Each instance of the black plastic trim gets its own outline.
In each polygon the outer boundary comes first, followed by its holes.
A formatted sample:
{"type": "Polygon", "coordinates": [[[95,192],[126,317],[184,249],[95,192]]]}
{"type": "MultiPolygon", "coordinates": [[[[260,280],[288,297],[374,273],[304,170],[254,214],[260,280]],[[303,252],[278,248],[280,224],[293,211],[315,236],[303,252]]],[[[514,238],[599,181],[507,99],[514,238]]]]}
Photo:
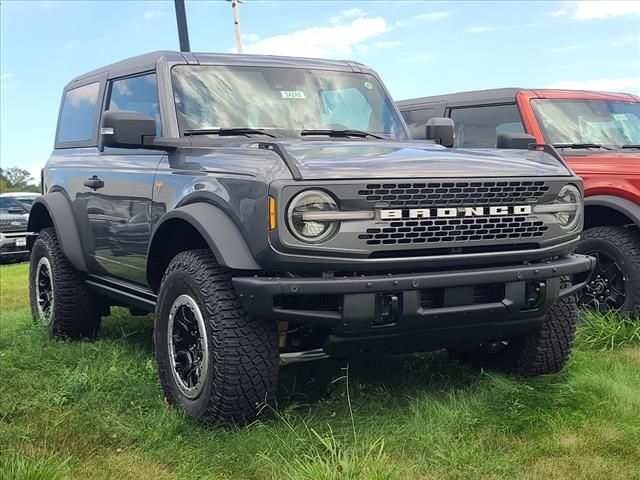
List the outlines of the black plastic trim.
{"type": "Polygon", "coordinates": [[[617,211],[622,214],[631,219],[631,220],[636,226],[640,227],[640,205],[634,203],[629,200],[620,197],[608,195],[599,195],[595,196],[590,196],[585,199],[585,207],[592,206],[598,206],[610,208],[617,211]]]}
{"type": "Polygon", "coordinates": [[[90,288],[98,293],[114,300],[120,305],[130,307],[135,307],[150,312],[154,312],[156,303],[157,297],[152,291],[130,283],[109,278],[92,275],[89,276],[86,282],[90,288]]]}

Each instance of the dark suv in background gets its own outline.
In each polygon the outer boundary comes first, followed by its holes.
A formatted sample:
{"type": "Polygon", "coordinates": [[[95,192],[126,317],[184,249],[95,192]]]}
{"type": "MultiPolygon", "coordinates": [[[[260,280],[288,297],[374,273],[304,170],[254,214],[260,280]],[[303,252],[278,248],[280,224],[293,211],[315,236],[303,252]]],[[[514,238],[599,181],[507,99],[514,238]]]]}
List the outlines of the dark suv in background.
{"type": "Polygon", "coordinates": [[[587,91],[506,88],[465,92],[412,99],[398,102],[401,111],[415,139],[425,138],[425,124],[434,117],[450,117],[455,123],[455,146],[461,148],[527,148],[530,143],[544,143],[553,145],[573,170],[584,180],[585,198],[585,230],[576,251],[594,256],[599,260],[592,279],[578,297],[581,303],[603,311],[611,309],[640,314],[640,97],[630,94],[587,91]]]}
{"type": "Polygon", "coordinates": [[[457,357],[528,376],[559,371],[567,360],[575,332],[576,308],[573,294],[585,284],[594,262],[591,257],[571,254],[582,228],[582,182],[558,159],[542,151],[452,151],[432,143],[411,142],[400,113],[375,72],[356,62],[261,56],[156,52],[116,63],[75,78],[64,90],[54,150],[44,169],[43,195],[32,206],[28,227],[39,235],[31,245],[30,296],[34,319],[44,321],[52,335],[65,338],[95,337],[101,320],[113,305],[127,306],[134,313],[155,312],[154,342],[162,388],[169,402],[182,408],[188,416],[216,423],[253,421],[275,397],[279,364],[318,358],[450,349],[457,357]]]}

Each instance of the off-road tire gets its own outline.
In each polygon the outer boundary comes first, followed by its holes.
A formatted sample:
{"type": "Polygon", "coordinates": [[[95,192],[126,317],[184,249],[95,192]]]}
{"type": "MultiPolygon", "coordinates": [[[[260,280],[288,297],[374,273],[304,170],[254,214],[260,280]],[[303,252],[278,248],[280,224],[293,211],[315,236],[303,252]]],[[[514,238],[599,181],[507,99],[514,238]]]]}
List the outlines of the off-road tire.
{"type": "Polygon", "coordinates": [[[218,265],[210,250],[190,250],[178,254],[170,263],[163,277],[157,301],[154,334],[155,353],[162,388],[168,402],[182,409],[188,417],[207,424],[222,425],[234,425],[250,423],[273,408],[278,379],[279,357],[277,328],[275,324],[247,315],[237,297],[231,279],[231,271],[218,265]],[[169,355],[168,337],[169,313],[176,299],[182,295],[189,295],[195,300],[204,320],[209,347],[208,369],[201,392],[196,398],[190,399],[181,392],[174,377],[169,355]]]}
{"type": "Polygon", "coordinates": [[[41,230],[32,248],[30,259],[29,288],[30,303],[33,320],[38,323],[42,322],[38,309],[38,302],[36,298],[35,279],[38,262],[45,256],[48,260],[52,271],[53,283],[53,304],[50,320],[47,326],[49,334],[52,338],[70,339],[74,340],[83,339],[91,339],[96,337],[100,326],[102,306],[100,299],[96,294],[89,290],[85,282],[85,275],[73,267],[62,251],[54,228],[46,228],[41,230]]]}
{"type": "MultiPolygon", "coordinates": [[[[578,319],[576,298],[572,295],[563,298],[556,302],[547,314],[539,330],[517,337],[509,339],[505,346],[498,352],[489,352],[486,347],[482,345],[470,351],[449,350],[452,356],[463,362],[486,368],[499,370],[521,376],[529,377],[560,372],[563,368],[569,357],[574,339],[578,319]]],[[[563,282],[563,287],[568,286],[568,280],[563,282]]]]}
{"type": "Polygon", "coordinates": [[[602,252],[614,260],[619,266],[625,277],[625,301],[619,311],[634,314],[640,313],[640,231],[636,228],[630,228],[615,226],[604,226],[587,229],[581,235],[581,240],[576,249],[576,253],[593,254],[597,252],[602,252]]]}

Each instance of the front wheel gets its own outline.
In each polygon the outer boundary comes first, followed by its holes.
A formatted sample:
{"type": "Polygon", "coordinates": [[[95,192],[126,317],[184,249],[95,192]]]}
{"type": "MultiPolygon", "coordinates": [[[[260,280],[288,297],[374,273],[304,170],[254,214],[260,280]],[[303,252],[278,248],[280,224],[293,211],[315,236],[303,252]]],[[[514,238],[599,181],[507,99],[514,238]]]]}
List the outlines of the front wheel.
{"type": "Polygon", "coordinates": [[[540,329],[528,334],[513,338],[490,342],[486,342],[469,351],[449,350],[453,356],[464,362],[484,367],[496,369],[523,376],[534,376],[559,372],[565,365],[569,357],[575,335],[577,320],[577,306],[574,296],[568,296],[558,301],[547,314],[540,329]]]}
{"type": "Polygon", "coordinates": [[[182,409],[187,416],[211,424],[244,424],[256,420],[267,405],[274,401],[278,379],[279,357],[276,325],[247,315],[236,296],[231,280],[231,271],[217,264],[211,252],[207,250],[191,250],[179,254],[172,260],[163,277],[157,301],[154,336],[155,350],[162,388],[169,403],[182,409]]]}
{"type": "Polygon", "coordinates": [[[614,227],[605,226],[592,228],[584,231],[576,252],[596,257],[597,261],[596,267],[590,281],[578,296],[579,303],[585,306],[601,312],[613,310],[629,313],[640,313],[640,233],[637,228],[614,227]]]}

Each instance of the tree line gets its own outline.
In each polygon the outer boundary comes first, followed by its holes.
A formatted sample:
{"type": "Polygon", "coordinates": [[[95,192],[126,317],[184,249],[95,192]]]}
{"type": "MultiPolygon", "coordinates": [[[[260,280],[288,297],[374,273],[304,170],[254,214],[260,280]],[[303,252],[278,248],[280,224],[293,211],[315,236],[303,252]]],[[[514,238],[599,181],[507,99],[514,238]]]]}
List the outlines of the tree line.
{"type": "Polygon", "coordinates": [[[6,169],[0,168],[0,193],[11,192],[40,192],[41,188],[39,183],[34,183],[35,181],[28,170],[22,169],[18,167],[13,167],[6,169]]]}

